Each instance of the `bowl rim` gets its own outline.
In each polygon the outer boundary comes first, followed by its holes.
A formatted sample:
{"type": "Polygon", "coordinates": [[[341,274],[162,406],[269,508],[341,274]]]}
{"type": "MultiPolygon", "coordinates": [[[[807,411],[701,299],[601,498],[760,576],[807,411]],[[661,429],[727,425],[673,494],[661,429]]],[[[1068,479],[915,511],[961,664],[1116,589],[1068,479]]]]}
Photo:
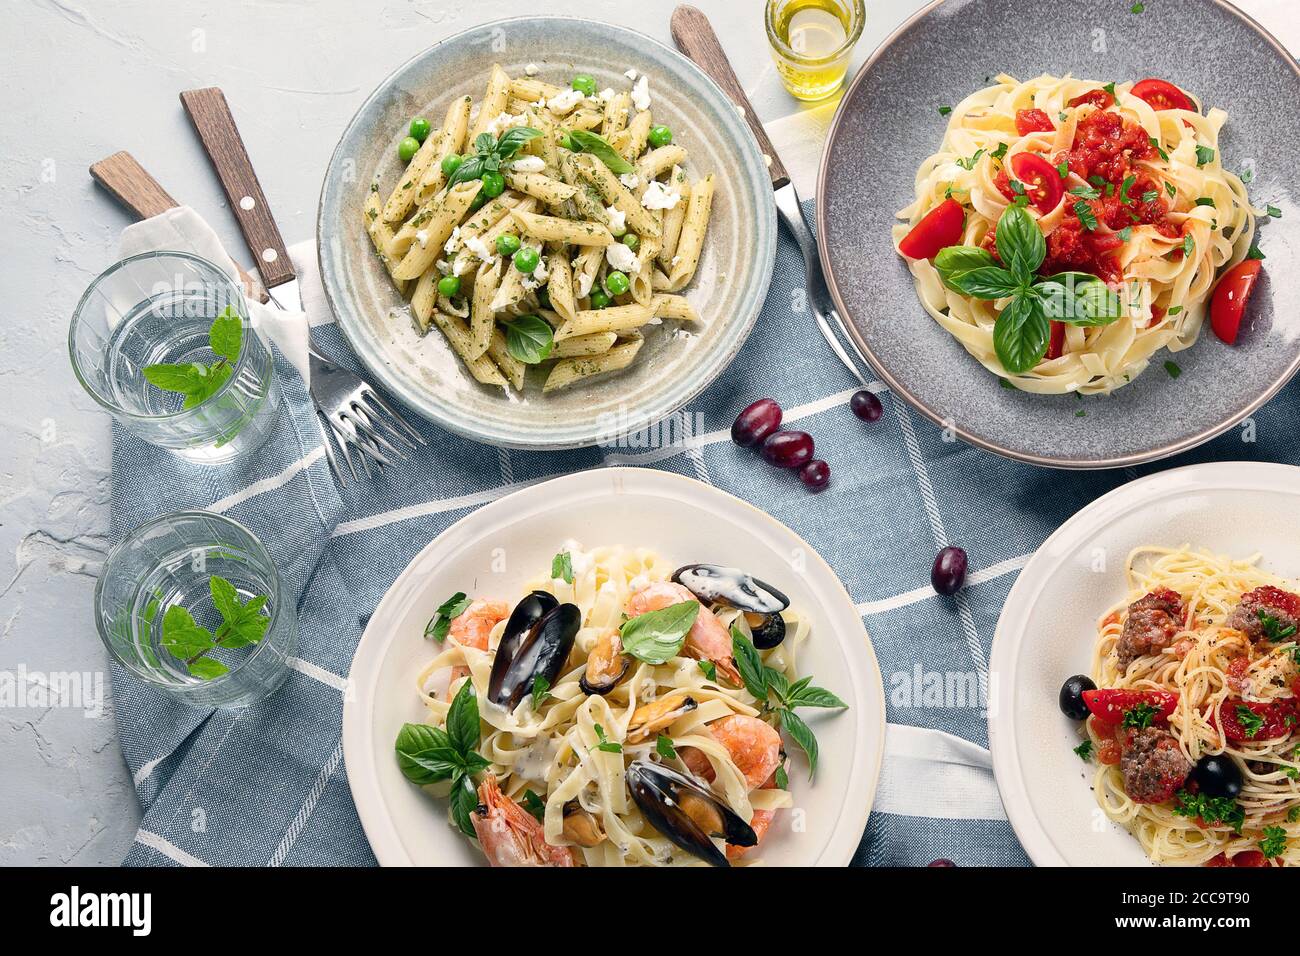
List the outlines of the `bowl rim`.
{"type": "Polygon", "coordinates": [[[326,253],[326,212],[331,183],[336,179],[344,148],[365,113],[391,89],[397,77],[432,52],[485,30],[527,23],[543,23],[560,30],[566,24],[579,24],[622,36],[630,46],[651,45],[696,76],[713,97],[713,105],[722,116],[736,115],[732,138],[739,141],[741,168],[749,174],[732,187],[755,194],[760,213],[753,225],[753,254],[749,259],[752,277],[737,309],[725,318],[737,326],[730,341],[682,371],[703,373],[684,377],[687,385],[679,394],[661,399],[658,407],[647,411],[629,408],[626,413],[642,427],[650,427],[668,418],[697,397],[730,365],[752,332],[765,302],[774,271],[777,246],[777,225],[774,195],[760,148],[751,130],[720,86],[690,59],[654,37],[626,27],[583,17],[542,15],[508,17],[473,25],[420,50],[389,72],[360,104],[343,129],[328,162],[317,205],[316,246],[317,264],[326,301],[335,323],[370,376],[423,418],[463,437],[500,447],[538,451],[575,449],[599,444],[608,430],[597,419],[580,426],[550,426],[536,433],[490,428],[430,400],[430,394],[402,376],[390,374],[390,365],[376,344],[349,320],[354,311],[347,308],[326,253]],[[548,437],[548,432],[563,432],[559,437],[548,437]]]}
{"type": "MultiPolygon", "coordinates": [[[[851,319],[832,267],[827,242],[818,242],[821,266],[834,304],[845,320],[843,324],[854,343],[859,347],[883,382],[912,407],[941,428],[950,429],[967,443],[1005,457],[1039,466],[1069,470],[1102,470],[1135,466],[1163,459],[1199,446],[1222,434],[1253,414],[1274,397],[1300,370],[1300,349],[1290,365],[1253,400],[1241,409],[1185,438],[1145,451],[1105,458],[1061,458],[1008,448],[990,439],[975,435],[961,425],[938,414],[909,391],[879,359],[856,324],[851,319]]],[[[829,235],[826,192],[831,152],[835,148],[848,104],[875,64],[889,47],[948,0],[932,0],[899,25],[880,43],[862,65],[842,96],[828,130],[819,165],[816,194],[816,233],[820,237],[829,235]]],[[[1238,18],[1278,53],[1300,79],[1300,64],[1278,40],[1253,18],[1226,0],[1206,0],[1238,18]]]]}
{"type": "Polygon", "coordinates": [[[990,672],[998,674],[996,698],[988,720],[988,740],[995,780],[1009,820],[1019,842],[1036,866],[1064,866],[1071,865],[1045,828],[1025,786],[1025,776],[1017,747],[1019,735],[1014,719],[1014,697],[1024,648],[1031,646],[1024,626],[1029,610],[1063,560],[1078,548],[1056,554],[1068,540],[1088,541],[1096,534],[1100,519],[1117,511],[1128,513],[1174,495],[1182,496],[1200,491],[1240,490],[1297,493],[1300,467],[1283,463],[1231,461],[1200,463],[1162,471],[1123,484],[1078,510],[1044,541],[1023,568],[1009,592],[997,622],[989,656],[990,672]]]}
{"type": "Polygon", "coordinates": [[[849,801],[841,800],[841,812],[815,865],[847,866],[857,850],[876,798],[886,744],[887,720],[883,679],[869,634],[842,580],[816,549],[786,525],[745,500],[693,478],[661,470],[625,466],[578,471],[529,485],[467,514],[431,539],[398,575],[375,607],[354,653],[346,679],[351,692],[344,696],[342,727],[344,763],[359,818],[373,852],[381,865],[413,865],[391,818],[385,811],[372,740],[374,696],[367,693],[396,637],[373,627],[376,620],[383,622],[387,603],[396,601],[396,584],[425,556],[447,539],[458,549],[478,539],[478,533],[465,529],[490,509],[509,509],[513,500],[522,495],[554,495],[556,485],[599,484],[605,493],[624,493],[626,483],[636,483],[630,493],[639,494],[659,489],[681,496],[693,494],[737,507],[771,532],[804,549],[839,600],[859,625],[853,635],[834,634],[849,661],[857,660],[864,684],[875,697],[875,707],[867,708],[864,701],[853,702],[859,716],[853,755],[865,761],[850,774],[848,792],[861,789],[866,797],[855,811],[849,801]],[[862,754],[864,734],[879,734],[875,753],[862,754]],[[849,654],[858,636],[863,656],[849,654]],[[454,540],[467,532],[474,536],[462,543],[454,540]]]}

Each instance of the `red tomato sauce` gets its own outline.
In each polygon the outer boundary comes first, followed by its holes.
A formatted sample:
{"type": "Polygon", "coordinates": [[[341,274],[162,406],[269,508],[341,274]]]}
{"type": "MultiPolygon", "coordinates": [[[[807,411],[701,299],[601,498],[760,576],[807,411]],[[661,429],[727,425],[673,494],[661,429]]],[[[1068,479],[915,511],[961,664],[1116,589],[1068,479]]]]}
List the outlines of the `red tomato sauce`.
{"type": "MultiPolygon", "coordinates": [[[[1158,156],[1144,129],[1112,111],[1099,110],[1079,121],[1071,147],[1051,159],[1054,166],[1067,162],[1070,171],[1085,179],[1101,196],[1089,200],[1070,193],[1065,196],[1066,209],[1060,226],[1047,237],[1047,257],[1039,272],[1047,275],[1064,271],[1086,271],[1113,285],[1124,280],[1115,252],[1125,241],[1116,233],[1129,226],[1150,225],[1169,238],[1181,237],[1181,228],[1168,220],[1169,207],[1163,187],[1136,163],[1158,156]],[[1099,228],[1090,230],[1074,207],[1085,201],[1099,228]],[[1121,197],[1125,179],[1133,175],[1134,181],[1121,197]]],[[[1010,186],[1010,175],[1005,165],[994,180],[1001,193],[1013,202],[1017,196],[1010,186]]],[[[985,243],[996,256],[995,243],[990,240],[985,243]]]]}

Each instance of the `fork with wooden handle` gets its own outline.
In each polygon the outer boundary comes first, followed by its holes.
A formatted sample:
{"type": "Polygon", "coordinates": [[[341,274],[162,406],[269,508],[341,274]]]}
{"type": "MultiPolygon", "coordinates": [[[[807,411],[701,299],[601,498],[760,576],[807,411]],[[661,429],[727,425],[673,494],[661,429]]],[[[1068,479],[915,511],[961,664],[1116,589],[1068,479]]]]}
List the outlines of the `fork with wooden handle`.
{"type": "Polygon", "coordinates": [[[807,288],[811,310],[821,333],[837,357],[862,385],[867,385],[875,376],[871,366],[849,333],[830,296],[814,238],[804,219],[795,187],[741,86],[712,27],[704,13],[688,5],[680,5],[674,11],[671,18],[671,32],[677,47],[719,85],[742,113],[768,163],[778,212],[800,248],[805,262],[807,288]]]}
{"type": "MultiPolygon", "coordinates": [[[[183,91],[179,97],[217,174],[242,233],[275,305],[284,309],[283,299],[292,308],[302,312],[296,273],[224,95],[218,87],[183,91]]],[[[324,416],[354,479],[358,476],[349,450],[356,449],[363,468],[369,473],[372,462],[381,469],[395,458],[407,457],[400,445],[413,449],[427,442],[365,380],[331,361],[311,346],[312,366],[310,388],[319,410],[324,416]]],[[[340,481],[347,482],[331,456],[331,465],[340,481]]]]}

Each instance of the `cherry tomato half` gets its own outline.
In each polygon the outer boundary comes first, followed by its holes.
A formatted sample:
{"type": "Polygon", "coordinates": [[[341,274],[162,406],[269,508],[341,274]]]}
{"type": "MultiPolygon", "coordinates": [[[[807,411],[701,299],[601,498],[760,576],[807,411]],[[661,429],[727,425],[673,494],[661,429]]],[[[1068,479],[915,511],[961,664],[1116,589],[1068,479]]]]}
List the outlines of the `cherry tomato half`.
{"type": "Polygon", "coordinates": [[[1196,110],[1194,103],[1185,93],[1171,83],[1155,78],[1149,78],[1140,81],[1132,87],[1132,94],[1145,101],[1156,110],[1182,109],[1192,111],[1196,110]]]}
{"type": "Polygon", "coordinates": [[[1217,337],[1229,345],[1235,344],[1245,309],[1255,283],[1262,270],[1262,262],[1256,259],[1247,259],[1231,269],[1220,278],[1214,290],[1211,305],[1211,326],[1217,337]]]}
{"type": "Polygon", "coordinates": [[[1164,721],[1173,713],[1180,695],[1171,692],[1118,689],[1086,690],[1082,695],[1084,702],[1091,712],[1096,723],[1107,728],[1121,724],[1127,712],[1142,704],[1155,708],[1154,721],[1164,721]]]}
{"type": "Polygon", "coordinates": [[[960,243],[965,215],[963,207],[953,199],[949,198],[932,210],[916,224],[900,243],[899,248],[903,255],[915,259],[930,259],[942,249],[960,243]]]}
{"type": "Polygon", "coordinates": [[[1017,112],[1015,121],[1017,132],[1022,136],[1037,132],[1049,132],[1056,129],[1051,120],[1044,111],[1037,109],[1024,109],[1017,112]]]}
{"type": "Polygon", "coordinates": [[[1058,169],[1040,155],[1026,152],[1017,154],[1012,158],[1010,165],[1015,177],[1026,185],[1026,193],[1037,210],[1044,215],[1056,208],[1064,192],[1064,181],[1060,176],[1058,169]]]}

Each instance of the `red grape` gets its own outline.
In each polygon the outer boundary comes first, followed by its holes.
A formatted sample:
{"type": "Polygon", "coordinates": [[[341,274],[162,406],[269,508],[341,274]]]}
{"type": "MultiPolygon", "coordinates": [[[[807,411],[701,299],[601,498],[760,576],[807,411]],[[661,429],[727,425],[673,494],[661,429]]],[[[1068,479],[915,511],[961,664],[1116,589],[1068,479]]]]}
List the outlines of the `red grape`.
{"type": "Polygon", "coordinates": [[[752,403],[740,412],[731,428],[732,441],[743,447],[752,447],[779,429],[782,419],[782,410],[777,402],[769,398],[763,398],[752,403]]]}
{"type": "Polygon", "coordinates": [[[933,564],[931,576],[932,585],[939,594],[954,595],[962,586],[966,577],[968,563],[966,551],[956,546],[949,546],[939,552],[933,564]]]}
{"type": "Polygon", "coordinates": [[[824,460],[814,459],[803,465],[799,472],[799,478],[808,489],[813,492],[820,492],[828,486],[830,479],[830,470],[828,465],[824,460]]]}
{"type": "Polygon", "coordinates": [[[869,390],[863,389],[854,393],[850,400],[850,407],[854,414],[861,419],[868,422],[873,422],[879,419],[883,413],[883,407],[878,397],[869,390]]]}
{"type": "Polygon", "coordinates": [[[805,432],[793,431],[784,431],[771,434],[764,441],[760,450],[761,455],[768,463],[781,468],[800,468],[813,458],[814,444],[812,437],[805,432]]]}

